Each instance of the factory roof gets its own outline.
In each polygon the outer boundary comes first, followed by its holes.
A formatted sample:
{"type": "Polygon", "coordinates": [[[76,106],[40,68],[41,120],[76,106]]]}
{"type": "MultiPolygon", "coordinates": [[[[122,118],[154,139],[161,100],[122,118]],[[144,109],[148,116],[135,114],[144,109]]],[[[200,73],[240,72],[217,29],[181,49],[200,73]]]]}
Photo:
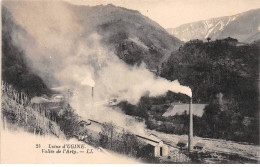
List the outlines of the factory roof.
{"type": "Polygon", "coordinates": [[[136,135],[137,137],[151,142],[158,143],[159,143],[159,142],[148,137],[144,136],[136,135]]]}
{"type": "Polygon", "coordinates": [[[171,145],[173,144],[169,142],[161,139],[157,136],[154,134],[150,134],[149,136],[145,135],[141,136],[140,135],[136,135],[137,137],[143,139],[146,143],[151,145],[153,146],[157,146],[159,143],[167,145],[172,147],[176,148],[178,147],[171,145]]]}

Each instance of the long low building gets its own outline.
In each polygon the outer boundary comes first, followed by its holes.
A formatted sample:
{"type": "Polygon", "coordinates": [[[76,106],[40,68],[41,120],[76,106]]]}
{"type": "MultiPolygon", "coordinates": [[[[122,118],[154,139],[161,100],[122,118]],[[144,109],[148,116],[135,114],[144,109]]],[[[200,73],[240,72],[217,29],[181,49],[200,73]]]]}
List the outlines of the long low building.
{"type": "Polygon", "coordinates": [[[173,150],[178,150],[178,148],[165,141],[162,140],[155,135],[153,134],[148,135],[150,136],[146,136],[136,135],[136,137],[137,137],[145,143],[152,147],[153,151],[153,155],[156,157],[165,157],[169,156],[170,151],[173,150]]]}
{"type": "MultiPolygon", "coordinates": [[[[143,144],[151,147],[152,153],[155,157],[165,157],[169,156],[171,150],[178,150],[178,147],[176,146],[171,145],[170,143],[159,138],[156,135],[152,134],[148,135],[141,134],[143,135],[133,134],[139,139],[137,140],[142,141],[143,144]]],[[[75,136],[76,137],[80,140],[84,140],[89,136],[91,136],[93,139],[98,140],[100,139],[100,133],[102,130],[102,126],[105,124],[91,119],[86,120],[82,119],[82,120],[78,122],[80,129],[77,135],[76,133],[75,136]]],[[[118,126],[114,126],[115,130],[119,133],[121,133],[123,132],[123,128],[118,126]]]]}

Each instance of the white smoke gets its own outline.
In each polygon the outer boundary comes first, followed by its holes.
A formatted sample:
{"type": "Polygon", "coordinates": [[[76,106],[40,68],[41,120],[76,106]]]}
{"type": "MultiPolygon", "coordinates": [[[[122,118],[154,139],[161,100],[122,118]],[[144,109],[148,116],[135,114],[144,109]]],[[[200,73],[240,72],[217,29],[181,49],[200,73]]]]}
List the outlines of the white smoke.
{"type": "Polygon", "coordinates": [[[19,33],[15,32],[13,37],[16,43],[20,45],[25,51],[28,59],[32,62],[31,67],[50,85],[52,85],[50,78],[55,78],[61,85],[66,85],[75,92],[71,100],[71,105],[79,114],[89,116],[95,110],[95,115],[103,116],[104,112],[112,110],[99,106],[94,109],[89,107],[91,102],[91,87],[95,87],[95,102],[99,102],[106,101],[113,96],[118,96],[121,100],[125,100],[133,104],[138,103],[139,99],[145,94],[149,94],[149,96],[157,96],[165,94],[168,91],[185,94],[191,97],[192,93],[190,88],[182,85],[177,81],[169,81],[163,78],[157,77],[146,68],[145,64],[138,66],[129,66],[121,60],[113,53],[100,44],[101,36],[94,31],[89,35],[84,35],[84,28],[76,21],[77,19],[69,9],[61,2],[31,2],[15,3],[16,5],[6,4],[11,11],[17,23],[29,34],[30,38],[19,33]]]}

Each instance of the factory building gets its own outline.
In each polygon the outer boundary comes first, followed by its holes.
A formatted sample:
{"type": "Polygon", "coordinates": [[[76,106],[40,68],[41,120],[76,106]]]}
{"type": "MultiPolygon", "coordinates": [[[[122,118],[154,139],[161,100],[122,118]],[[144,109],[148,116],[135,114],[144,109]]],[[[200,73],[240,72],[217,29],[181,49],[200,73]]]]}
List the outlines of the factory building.
{"type": "Polygon", "coordinates": [[[152,148],[152,152],[155,157],[165,157],[169,156],[171,150],[176,150],[178,149],[167,142],[162,140],[155,135],[153,134],[148,135],[150,136],[145,136],[135,135],[139,138],[138,139],[142,141],[152,148]]]}

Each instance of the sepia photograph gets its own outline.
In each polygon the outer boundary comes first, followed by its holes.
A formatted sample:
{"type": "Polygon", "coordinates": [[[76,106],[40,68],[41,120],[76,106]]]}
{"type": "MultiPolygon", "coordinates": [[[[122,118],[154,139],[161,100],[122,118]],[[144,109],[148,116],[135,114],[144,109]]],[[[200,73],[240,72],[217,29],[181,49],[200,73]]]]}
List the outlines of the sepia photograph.
{"type": "Polygon", "coordinates": [[[0,164],[256,164],[260,164],[259,83],[260,31],[260,0],[81,0],[1,0],[1,90],[0,135],[0,164]]]}

